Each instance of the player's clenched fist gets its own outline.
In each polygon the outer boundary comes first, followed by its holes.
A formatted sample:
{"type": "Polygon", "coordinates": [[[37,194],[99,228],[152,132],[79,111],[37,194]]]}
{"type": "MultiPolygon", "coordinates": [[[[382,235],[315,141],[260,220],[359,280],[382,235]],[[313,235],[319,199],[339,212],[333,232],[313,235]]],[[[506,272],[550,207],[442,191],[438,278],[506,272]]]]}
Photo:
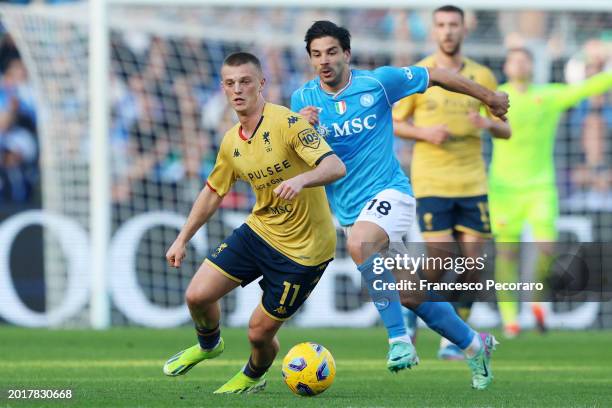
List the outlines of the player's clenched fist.
{"type": "Polygon", "coordinates": [[[166,258],[168,262],[169,266],[171,266],[176,268],[180,267],[181,264],[186,255],[186,248],[185,244],[181,241],[175,240],[171,247],[169,249],[166,254],[166,258]]]}
{"type": "Polygon", "coordinates": [[[423,136],[426,141],[435,145],[439,145],[445,142],[450,136],[450,134],[447,125],[436,125],[431,127],[423,129],[423,136]]]}
{"type": "Polygon", "coordinates": [[[279,197],[287,200],[291,200],[295,198],[303,188],[303,183],[300,176],[297,176],[282,182],[273,192],[279,197]]]}
{"type": "Polygon", "coordinates": [[[301,115],[313,126],[317,124],[319,120],[319,112],[317,108],[313,106],[307,106],[300,110],[299,113],[301,115]]]}
{"type": "Polygon", "coordinates": [[[497,117],[505,121],[507,120],[505,116],[510,106],[509,101],[508,94],[504,92],[496,91],[488,102],[487,104],[492,114],[497,117]]]}

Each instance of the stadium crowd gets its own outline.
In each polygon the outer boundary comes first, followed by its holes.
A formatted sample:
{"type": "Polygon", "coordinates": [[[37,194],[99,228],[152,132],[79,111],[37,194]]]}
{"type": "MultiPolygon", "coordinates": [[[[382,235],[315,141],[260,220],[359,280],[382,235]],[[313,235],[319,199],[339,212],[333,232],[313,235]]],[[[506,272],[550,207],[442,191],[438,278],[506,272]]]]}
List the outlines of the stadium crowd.
{"type": "MultiPolygon", "coordinates": [[[[129,207],[131,212],[149,209],[155,199],[135,204],[131,197],[135,194],[175,196],[177,202],[190,202],[211,169],[219,139],[234,120],[219,87],[218,68],[225,54],[240,48],[237,43],[192,39],[163,38],[130,31],[112,34],[112,117],[113,201],[120,207],[129,207]]],[[[238,26],[260,32],[270,26],[297,39],[294,48],[264,47],[255,51],[261,58],[268,81],[266,85],[267,100],[287,105],[292,92],[311,75],[302,47],[301,36],[313,19],[328,18],[350,27],[355,36],[406,43],[406,49],[396,49],[394,53],[366,53],[356,49],[353,56],[355,65],[367,68],[382,64],[405,65],[416,62],[426,52],[430,20],[429,11],[390,10],[328,11],[299,12],[294,9],[238,10],[219,9],[205,15],[210,21],[225,27],[238,26]]],[[[609,69],[612,59],[610,29],[606,25],[610,15],[593,13],[566,13],[561,17],[552,13],[529,11],[517,12],[479,11],[467,13],[467,21],[470,32],[465,47],[466,55],[474,48],[487,58],[475,58],[492,68],[500,82],[504,79],[501,70],[504,56],[499,43],[509,47],[527,45],[536,54],[536,80],[562,82],[609,69]],[[569,37],[584,45],[580,53],[570,53],[566,46],[569,37]]],[[[0,39],[0,202],[32,203],[40,201],[40,142],[37,137],[37,109],[32,85],[20,54],[9,33],[3,30],[0,39]]],[[[557,146],[558,182],[562,196],[572,205],[602,210],[612,195],[612,98],[610,94],[585,101],[567,114],[560,128],[557,146]]],[[[245,208],[252,202],[248,195],[234,193],[225,202],[226,206],[245,208]]],[[[403,165],[409,169],[411,143],[397,142],[397,151],[403,165]]],[[[178,13],[175,18],[189,20],[195,17],[178,13]]]]}

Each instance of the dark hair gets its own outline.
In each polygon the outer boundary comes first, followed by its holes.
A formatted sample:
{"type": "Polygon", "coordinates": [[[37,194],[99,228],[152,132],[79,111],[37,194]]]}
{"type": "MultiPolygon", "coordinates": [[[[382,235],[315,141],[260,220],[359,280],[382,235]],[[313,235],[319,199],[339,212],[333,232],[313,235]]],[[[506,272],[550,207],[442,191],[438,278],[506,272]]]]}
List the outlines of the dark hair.
{"type": "Polygon", "coordinates": [[[444,5],[434,10],[432,14],[434,15],[439,12],[450,12],[457,13],[461,16],[461,20],[464,21],[464,13],[463,9],[453,5],[444,5]]]}
{"type": "Polygon", "coordinates": [[[341,27],[330,21],[320,20],[315,22],[307,31],[305,36],[306,48],[307,51],[310,56],[310,46],[312,41],[319,38],[328,37],[332,37],[338,40],[343,51],[350,50],[351,48],[350,42],[351,38],[350,32],[345,28],[341,27]]]}
{"type": "Polygon", "coordinates": [[[254,55],[247,52],[243,52],[235,52],[227,56],[224,60],[223,65],[226,66],[238,66],[250,63],[254,65],[259,71],[263,71],[262,70],[261,64],[258,58],[254,55]]]}
{"type": "Polygon", "coordinates": [[[533,62],[534,59],[533,54],[528,48],[524,47],[514,47],[507,50],[507,56],[514,52],[522,53],[527,56],[529,60],[533,62]]]}

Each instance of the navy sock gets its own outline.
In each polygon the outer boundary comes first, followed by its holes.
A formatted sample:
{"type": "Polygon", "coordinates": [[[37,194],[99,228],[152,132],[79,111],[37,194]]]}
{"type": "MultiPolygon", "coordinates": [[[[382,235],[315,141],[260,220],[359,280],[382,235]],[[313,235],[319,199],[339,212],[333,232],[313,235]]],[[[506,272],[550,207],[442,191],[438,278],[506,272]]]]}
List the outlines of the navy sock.
{"type": "MultiPolygon", "coordinates": [[[[380,315],[384,325],[387,330],[389,339],[406,335],[407,332],[403,317],[399,294],[396,290],[376,290],[374,286],[375,281],[380,280],[379,284],[386,283],[395,283],[394,277],[391,271],[381,266],[384,270],[382,274],[378,274],[374,273],[374,260],[381,257],[380,254],[375,254],[370,257],[358,267],[366,284],[370,296],[380,315]]],[[[376,287],[383,287],[377,284],[376,287]]]]}
{"type": "Polygon", "coordinates": [[[211,349],[215,347],[219,341],[220,337],[220,328],[218,324],[215,328],[211,329],[196,326],[196,330],[199,343],[202,349],[211,349]]]}
{"type": "Polygon", "coordinates": [[[250,356],[247,365],[244,366],[243,373],[248,377],[256,379],[259,378],[264,375],[266,371],[270,368],[271,364],[265,367],[259,367],[255,366],[252,360],[252,356],[250,356]]]}
{"type": "Polygon", "coordinates": [[[459,317],[450,303],[446,302],[424,302],[415,309],[414,311],[430,328],[449,340],[463,350],[469,346],[473,338],[477,333],[472,329],[459,317]]]}

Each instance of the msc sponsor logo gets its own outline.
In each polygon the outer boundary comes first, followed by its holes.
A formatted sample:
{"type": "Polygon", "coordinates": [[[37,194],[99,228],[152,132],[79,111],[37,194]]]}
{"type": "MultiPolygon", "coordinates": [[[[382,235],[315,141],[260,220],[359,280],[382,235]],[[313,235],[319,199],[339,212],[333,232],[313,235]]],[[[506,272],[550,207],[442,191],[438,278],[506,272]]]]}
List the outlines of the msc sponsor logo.
{"type": "Polygon", "coordinates": [[[366,116],[365,118],[355,118],[346,121],[340,124],[336,123],[331,124],[333,127],[334,137],[338,137],[349,136],[354,134],[358,134],[366,130],[373,130],[376,126],[376,114],[366,116]]]}
{"type": "Polygon", "coordinates": [[[273,215],[278,215],[290,213],[293,211],[293,205],[291,204],[285,204],[287,205],[282,205],[274,207],[269,207],[269,212],[273,215]]]}
{"type": "Polygon", "coordinates": [[[303,146],[314,149],[318,148],[320,144],[320,137],[318,133],[314,129],[311,128],[302,130],[298,133],[298,137],[303,146]]]}

